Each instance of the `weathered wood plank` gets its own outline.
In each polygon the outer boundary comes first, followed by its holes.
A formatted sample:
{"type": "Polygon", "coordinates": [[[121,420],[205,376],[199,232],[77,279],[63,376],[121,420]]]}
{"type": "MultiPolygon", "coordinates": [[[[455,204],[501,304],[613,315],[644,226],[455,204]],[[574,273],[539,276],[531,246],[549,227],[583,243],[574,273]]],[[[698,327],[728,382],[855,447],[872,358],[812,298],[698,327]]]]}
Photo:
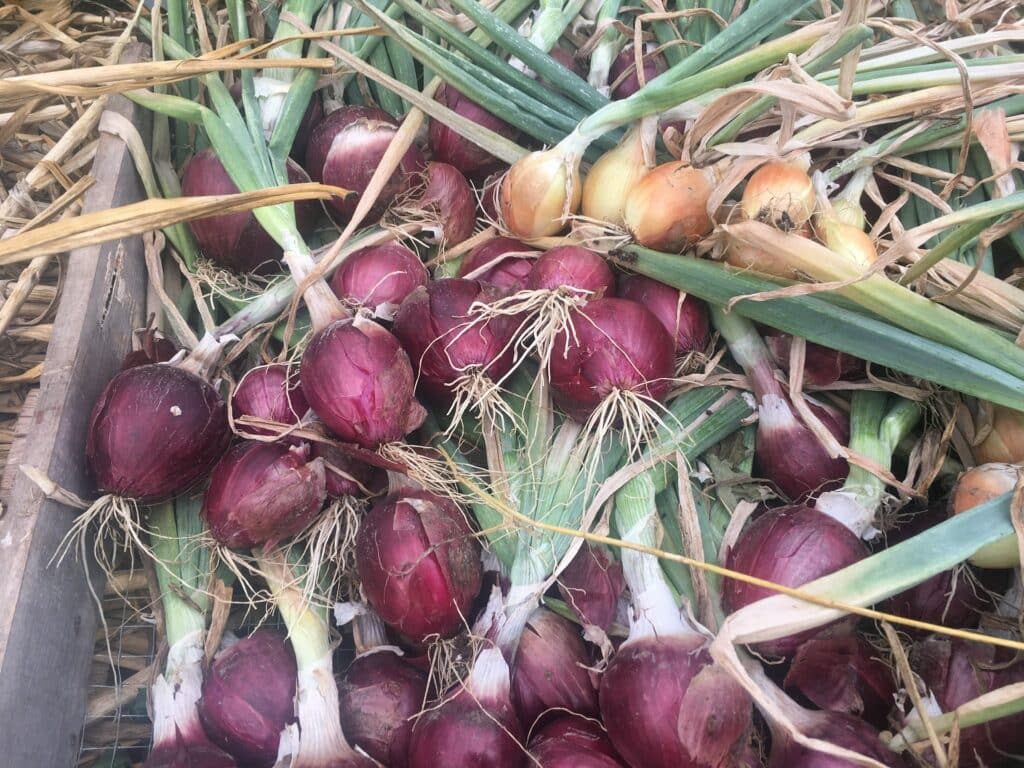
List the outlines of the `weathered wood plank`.
{"type": "MultiPolygon", "coordinates": [[[[24,474],[14,476],[5,516],[0,521],[0,742],[5,766],[73,766],[84,721],[87,688],[98,614],[80,561],[70,557],[58,566],[49,563],[77,512],[45,498],[24,474]]],[[[133,329],[142,326],[146,285],[142,240],[137,237],[73,251],[45,364],[31,430],[19,460],[41,470],[60,485],[86,498],[96,495],[84,459],[86,428],[92,405],[130,347],[133,329]]],[[[127,150],[120,138],[103,134],[93,164],[94,185],[86,195],[84,211],[103,210],[143,199],[144,193],[127,150]]],[[[142,121],[142,112],[122,97],[113,97],[108,106],[133,121],[142,121]]],[[[146,58],[144,45],[127,48],[123,60],[146,58]]],[[[96,580],[95,589],[102,596],[102,583],[96,580]]]]}

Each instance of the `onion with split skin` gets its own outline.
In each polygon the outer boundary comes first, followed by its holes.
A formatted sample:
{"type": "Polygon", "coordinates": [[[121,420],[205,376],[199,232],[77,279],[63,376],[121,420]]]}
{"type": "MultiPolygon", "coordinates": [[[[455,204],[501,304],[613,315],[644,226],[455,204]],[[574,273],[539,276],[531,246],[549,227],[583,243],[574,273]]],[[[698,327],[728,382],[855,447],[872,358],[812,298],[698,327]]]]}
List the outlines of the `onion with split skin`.
{"type": "Polygon", "coordinates": [[[416,223],[421,226],[420,236],[429,243],[449,248],[462,242],[472,236],[476,225],[476,197],[468,181],[458,169],[446,163],[430,161],[422,174],[412,180],[412,186],[407,196],[398,202],[392,212],[399,220],[416,223]]]}
{"type": "Polygon", "coordinates": [[[545,768],[626,768],[616,752],[604,729],[595,720],[577,715],[563,713],[532,733],[529,744],[530,754],[545,768]]]}
{"type": "Polygon", "coordinates": [[[232,414],[236,424],[236,432],[243,435],[273,436],[280,433],[271,428],[237,424],[240,418],[246,416],[287,426],[297,425],[309,408],[296,375],[292,376],[287,365],[272,364],[249,369],[238,383],[231,397],[232,414]]]}
{"type": "Polygon", "coordinates": [[[375,317],[387,321],[392,321],[399,305],[416,287],[425,286],[429,280],[427,270],[417,255],[404,245],[392,243],[360,249],[346,258],[335,272],[330,281],[331,289],[338,298],[359,308],[365,308],[373,313],[375,317]]]}
{"type": "Polygon", "coordinates": [[[536,252],[530,246],[516,239],[505,237],[498,237],[488,240],[475,248],[466,255],[459,266],[457,277],[475,280],[492,285],[504,291],[515,291],[523,288],[536,262],[532,257],[536,252]]]}

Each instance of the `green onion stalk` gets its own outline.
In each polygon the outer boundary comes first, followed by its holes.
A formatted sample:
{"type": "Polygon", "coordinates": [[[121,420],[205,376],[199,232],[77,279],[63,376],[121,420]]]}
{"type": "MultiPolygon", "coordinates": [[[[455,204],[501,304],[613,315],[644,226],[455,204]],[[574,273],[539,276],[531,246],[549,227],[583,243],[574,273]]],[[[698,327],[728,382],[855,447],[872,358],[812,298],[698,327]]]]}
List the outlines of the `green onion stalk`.
{"type": "Polygon", "coordinates": [[[609,79],[611,66],[622,47],[623,37],[611,22],[616,21],[621,5],[621,0],[604,0],[595,20],[598,26],[609,22],[609,27],[603,32],[600,40],[591,52],[588,82],[605,96],[609,95],[610,89],[609,79]]]}
{"type": "MultiPolygon", "coordinates": [[[[294,22],[307,26],[311,25],[315,17],[327,0],[286,0],[281,9],[281,16],[271,43],[281,43],[267,51],[267,58],[280,60],[301,58],[305,49],[305,41],[301,39],[287,39],[300,35],[300,29],[294,22]]],[[[294,68],[266,68],[260,76],[253,77],[253,86],[260,106],[264,131],[269,136],[275,127],[294,79],[297,73],[294,68]]],[[[241,38],[244,32],[236,25],[236,38],[241,38]]]]}
{"type": "MultiPolygon", "coordinates": [[[[523,26],[529,28],[528,34],[524,35],[528,41],[540,51],[548,52],[552,49],[567,27],[579,14],[586,0],[539,0],[537,9],[532,17],[523,26]]],[[[513,61],[512,66],[526,66],[519,62],[513,61]]]]}

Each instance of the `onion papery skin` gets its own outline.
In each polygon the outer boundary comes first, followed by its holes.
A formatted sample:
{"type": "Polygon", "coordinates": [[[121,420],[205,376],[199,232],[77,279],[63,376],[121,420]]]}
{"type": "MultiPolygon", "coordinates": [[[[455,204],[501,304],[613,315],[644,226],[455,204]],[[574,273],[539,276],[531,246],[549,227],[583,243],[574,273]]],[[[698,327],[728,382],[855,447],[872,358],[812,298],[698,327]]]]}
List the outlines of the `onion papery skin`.
{"type": "Polygon", "coordinates": [[[740,203],[742,211],[747,218],[765,223],[787,232],[800,229],[808,222],[814,210],[816,199],[813,184],[806,171],[793,163],[769,162],[756,170],[747,181],[740,203]]]}
{"type": "Polygon", "coordinates": [[[126,355],[122,363],[121,371],[149,364],[165,363],[172,359],[178,352],[178,348],[171,340],[162,337],[158,338],[148,332],[143,339],[143,346],[139,349],[131,352],[126,355]]]}
{"type": "Polygon", "coordinates": [[[357,656],[338,684],[342,729],[349,742],[389,768],[405,768],[408,760],[408,747],[414,716],[422,709],[427,687],[427,676],[390,649],[379,649],[357,656]]]}
{"type": "MultiPolygon", "coordinates": [[[[874,759],[891,768],[906,768],[907,764],[900,755],[888,749],[881,740],[877,731],[856,716],[838,712],[806,712],[811,723],[801,729],[806,736],[823,740],[874,759]]],[[[821,752],[809,750],[781,736],[774,737],[768,768],[856,768],[856,763],[821,752]]]]}
{"type": "Polygon", "coordinates": [[[316,442],[312,444],[312,457],[323,459],[327,497],[336,499],[345,496],[364,497],[368,493],[377,494],[383,491],[386,486],[386,473],[381,469],[354,458],[342,450],[328,443],[316,442]]]}
{"type": "Polygon", "coordinates": [[[321,511],[326,497],[325,472],[322,460],[309,460],[309,445],[292,446],[282,443],[244,442],[235,446],[224,455],[212,472],[209,487],[204,497],[202,515],[216,541],[232,549],[245,549],[260,546],[271,548],[277,543],[298,533],[311,523],[321,511]]]}
{"type": "Polygon", "coordinates": [[[694,245],[712,230],[713,223],[706,208],[713,187],[706,172],[678,161],[658,165],[637,181],[627,196],[623,215],[625,227],[639,245],[661,251],[679,253],[694,245]]]}
{"type": "Polygon", "coordinates": [[[533,732],[529,745],[530,752],[544,768],[626,768],[603,728],[593,720],[576,715],[561,713],[547,724],[533,732]]]}
{"type": "Polygon", "coordinates": [[[523,239],[531,239],[557,235],[568,226],[570,217],[579,209],[582,193],[578,157],[557,147],[549,150],[534,152],[519,159],[502,178],[498,195],[500,207],[500,226],[512,236],[523,239]]]}
{"type": "MultiPolygon", "coordinates": [[[[263,228],[251,210],[189,221],[188,225],[204,255],[219,266],[241,273],[274,271],[282,258],[282,249],[263,228]]],[[[182,197],[235,194],[239,191],[214,151],[208,148],[194,155],[186,165],[182,179],[182,197]]],[[[296,201],[295,206],[296,220],[300,233],[307,233],[315,222],[318,209],[316,201],[296,201]]],[[[310,180],[306,172],[294,161],[289,160],[287,167],[289,183],[302,183],[310,180]]]]}
{"type": "Polygon", "coordinates": [[[198,704],[200,719],[209,738],[232,755],[242,764],[254,768],[271,768],[277,759],[280,733],[284,727],[295,721],[294,702],[297,668],[290,644],[275,633],[261,630],[239,641],[217,654],[206,674],[203,684],[203,694],[198,704]]]}
{"type": "MultiPolygon", "coordinates": [[[[231,401],[233,418],[237,421],[242,415],[287,425],[296,425],[310,408],[296,376],[290,376],[288,365],[272,364],[250,369],[239,382],[232,395],[231,401]]],[[[273,429],[239,424],[239,431],[248,434],[271,436],[277,434],[273,429]]]]}
{"type": "Polygon", "coordinates": [[[580,550],[559,576],[558,587],[563,598],[584,624],[595,625],[605,630],[609,629],[616,618],[619,600],[625,589],[622,566],[609,555],[606,550],[584,542],[580,550]]]}
{"type": "MultiPolygon", "coordinates": [[[[501,162],[485,150],[460,135],[440,121],[432,118],[429,129],[429,141],[434,160],[449,164],[467,176],[474,177],[494,169],[501,162]]],[[[515,140],[518,135],[517,129],[495,116],[467,98],[460,92],[448,85],[443,85],[435,96],[438,102],[466,118],[493,131],[510,140],[515,140]]]]}
{"type": "Polygon", "coordinates": [[[696,298],[663,283],[641,275],[630,275],[620,281],[618,296],[641,304],[653,312],[675,341],[676,354],[681,356],[696,351],[702,351],[708,343],[710,322],[706,305],[696,298]]]}
{"type": "MultiPolygon", "coordinates": [[[[331,197],[328,204],[341,224],[347,223],[351,218],[359,201],[397,130],[397,124],[389,114],[377,108],[358,106],[344,106],[328,115],[311,132],[306,154],[306,168],[313,180],[348,190],[353,193],[343,198],[331,197]]],[[[380,217],[396,196],[407,189],[412,178],[423,170],[425,162],[422,152],[416,145],[411,145],[365,218],[363,223],[371,223],[380,217]]]]}
{"type": "Polygon", "coordinates": [[[163,743],[154,746],[144,764],[145,768],[236,768],[238,764],[233,757],[208,740],[201,730],[197,736],[185,737],[179,733],[173,743],[163,743]]]}
{"type": "Polygon", "coordinates": [[[731,768],[746,742],[752,719],[751,702],[746,693],[724,673],[713,665],[701,635],[653,635],[626,641],[613,656],[603,674],[600,687],[600,710],[610,740],[625,762],[633,768],[731,768]]]}
{"type": "Polygon", "coordinates": [[[505,237],[497,237],[483,243],[475,248],[462,260],[457,275],[460,279],[472,275],[471,279],[494,286],[508,292],[513,292],[524,288],[536,261],[532,258],[521,256],[510,256],[504,258],[504,254],[524,253],[532,253],[534,249],[521,241],[505,237]],[[483,272],[477,271],[487,266],[483,272]]]}
{"type": "Polygon", "coordinates": [[[335,321],[315,334],[303,354],[300,369],[300,382],[310,406],[325,425],[343,440],[374,451],[382,444],[398,441],[422,424],[426,412],[414,397],[415,377],[410,359],[396,337],[377,323],[358,316],[335,321]]]}
{"type": "Polygon", "coordinates": [[[843,712],[860,717],[880,729],[888,727],[888,714],[893,709],[896,686],[892,670],[878,657],[878,653],[859,636],[842,638],[815,638],[805,643],[798,649],[785,678],[784,686],[788,692],[797,692],[820,709],[843,712]]]}
{"type": "Polygon", "coordinates": [[[369,309],[382,319],[391,320],[403,300],[418,286],[425,286],[429,280],[427,270],[416,254],[402,244],[390,243],[361,249],[352,254],[343,261],[330,280],[331,290],[341,299],[355,306],[369,309]]]}
{"type": "Polygon", "coordinates": [[[414,221],[422,222],[425,226],[424,234],[430,242],[450,247],[462,242],[472,236],[476,225],[476,197],[471,186],[463,174],[452,165],[440,162],[429,162],[420,180],[414,187],[410,195],[411,201],[404,206],[414,221]]]}
{"type": "Polygon", "coordinates": [[[357,569],[367,600],[384,622],[415,643],[422,643],[431,635],[447,636],[462,626],[482,583],[480,547],[461,510],[452,502],[426,491],[404,491],[379,501],[364,518],[360,526],[356,544],[357,569]]]}
{"type": "MultiPolygon", "coordinates": [[[[850,355],[810,342],[806,342],[803,381],[805,385],[818,386],[828,386],[846,377],[862,374],[864,370],[864,362],[850,355]]],[[[760,329],[774,360],[779,367],[788,372],[790,363],[790,352],[793,340],[792,335],[765,327],[760,329]]]]}
{"type": "Polygon", "coordinates": [[[996,405],[993,409],[992,431],[974,450],[975,459],[980,463],[1002,463],[1015,464],[1024,463],[1024,413],[996,405]]]}
{"type": "Polygon", "coordinates": [[[612,297],[616,295],[614,274],[603,257],[596,252],[579,246],[558,246],[545,252],[534,261],[526,280],[526,288],[533,290],[550,290],[567,289],[579,292],[589,292],[591,298],[612,297]]]}
{"type": "Polygon", "coordinates": [[[92,410],[87,437],[86,456],[97,485],[102,491],[149,503],[169,498],[185,490],[208,473],[227,448],[231,438],[226,405],[215,389],[205,380],[181,368],[166,364],[140,366],[120,372],[105,387],[92,410]]]}
{"type": "MultiPolygon", "coordinates": [[[[808,506],[796,505],[766,511],[745,526],[727,557],[727,568],[788,587],[798,587],[866,558],[868,552],[861,539],[848,528],[831,517],[808,506]]],[[[754,646],[760,654],[789,657],[805,642],[824,633],[834,637],[850,635],[856,622],[856,617],[849,616],[820,628],[761,643],[754,646]]],[[[729,614],[776,593],[766,588],[727,578],[723,581],[723,604],[729,614]]]]}
{"type": "MultiPolygon", "coordinates": [[[[638,76],[635,59],[635,50],[633,46],[626,46],[613,61],[609,70],[609,85],[612,86],[611,95],[612,100],[621,100],[627,98],[637,92],[642,87],[638,76]]],[[[642,56],[642,70],[645,84],[667,70],[667,63],[661,54],[642,56]]]]}
{"type": "MultiPolygon", "coordinates": [[[[816,435],[802,421],[786,395],[770,394],[760,399],[758,428],[755,439],[754,472],[770,481],[793,501],[800,501],[811,495],[839,488],[848,473],[848,462],[840,457],[832,458],[816,435]]],[[[805,397],[809,407],[843,446],[849,442],[849,424],[847,415],[805,397]]]]}
{"type": "Polygon", "coordinates": [[[666,396],[673,373],[674,343],[659,319],[645,307],[635,302],[617,298],[602,298],[590,302],[573,314],[574,335],[568,328],[556,335],[550,364],[551,384],[556,404],[576,420],[584,420],[614,389],[631,391],[652,401],[659,401],[666,396]]]}
{"type": "Polygon", "coordinates": [[[479,371],[493,381],[498,381],[511,369],[513,362],[513,340],[519,321],[512,316],[496,316],[481,322],[473,318],[469,310],[475,302],[489,303],[502,295],[500,289],[482,282],[458,278],[451,278],[431,282],[427,287],[416,289],[401,305],[395,319],[394,331],[417,369],[419,388],[431,398],[440,403],[450,403],[454,395],[453,383],[468,372],[479,371]]]}
{"type": "Polygon", "coordinates": [[[552,709],[566,710],[584,715],[596,715],[598,711],[597,691],[588,669],[592,661],[577,625],[545,608],[539,608],[530,618],[521,636],[512,667],[511,680],[512,699],[521,723],[528,728],[542,715],[552,709]]]}

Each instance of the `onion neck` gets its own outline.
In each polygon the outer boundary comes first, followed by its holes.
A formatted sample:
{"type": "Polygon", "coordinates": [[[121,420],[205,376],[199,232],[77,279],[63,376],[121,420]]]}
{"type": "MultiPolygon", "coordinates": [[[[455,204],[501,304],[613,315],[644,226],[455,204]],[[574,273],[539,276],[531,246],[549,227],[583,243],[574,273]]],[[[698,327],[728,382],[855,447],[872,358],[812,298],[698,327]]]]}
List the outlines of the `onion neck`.
{"type": "MultiPolygon", "coordinates": [[[[349,312],[334,294],[325,280],[321,276],[305,285],[303,296],[310,314],[313,330],[320,331],[335,321],[351,316],[349,312]]],[[[294,238],[288,247],[284,247],[284,260],[296,285],[303,286],[316,266],[308,249],[300,239],[294,238]]]]}
{"type": "Polygon", "coordinates": [[[165,671],[152,684],[153,735],[154,747],[170,744],[179,737],[187,743],[204,739],[197,707],[202,691],[205,632],[205,627],[180,637],[170,645],[165,671]]]}
{"type": "Polygon", "coordinates": [[[223,353],[223,349],[227,344],[238,340],[237,336],[230,334],[215,335],[207,332],[200,340],[198,345],[184,358],[175,365],[180,368],[190,372],[206,381],[211,380],[214,370],[219,366],[223,353]]]}
{"type": "Polygon", "coordinates": [[[469,691],[484,709],[494,709],[496,705],[510,702],[510,667],[500,649],[496,647],[487,647],[477,655],[471,672],[465,683],[469,691]]]}
{"type": "Polygon", "coordinates": [[[716,305],[711,305],[711,312],[713,323],[725,340],[731,355],[744,370],[751,382],[752,387],[759,402],[769,395],[788,401],[784,388],[775,375],[775,368],[769,351],[753,323],[734,312],[728,312],[716,305]]]}
{"type": "Polygon", "coordinates": [[[353,618],[353,631],[357,654],[362,655],[389,645],[385,626],[380,617],[368,604],[364,609],[353,618]]]}
{"type": "Polygon", "coordinates": [[[546,588],[546,578],[550,571],[533,551],[537,543],[524,537],[509,572],[510,588],[504,599],[504,614],[495,636],[495,642],[510,665],[514,659],[522,633],[531,617],[540,604],[540,598],[546,588]]]}

